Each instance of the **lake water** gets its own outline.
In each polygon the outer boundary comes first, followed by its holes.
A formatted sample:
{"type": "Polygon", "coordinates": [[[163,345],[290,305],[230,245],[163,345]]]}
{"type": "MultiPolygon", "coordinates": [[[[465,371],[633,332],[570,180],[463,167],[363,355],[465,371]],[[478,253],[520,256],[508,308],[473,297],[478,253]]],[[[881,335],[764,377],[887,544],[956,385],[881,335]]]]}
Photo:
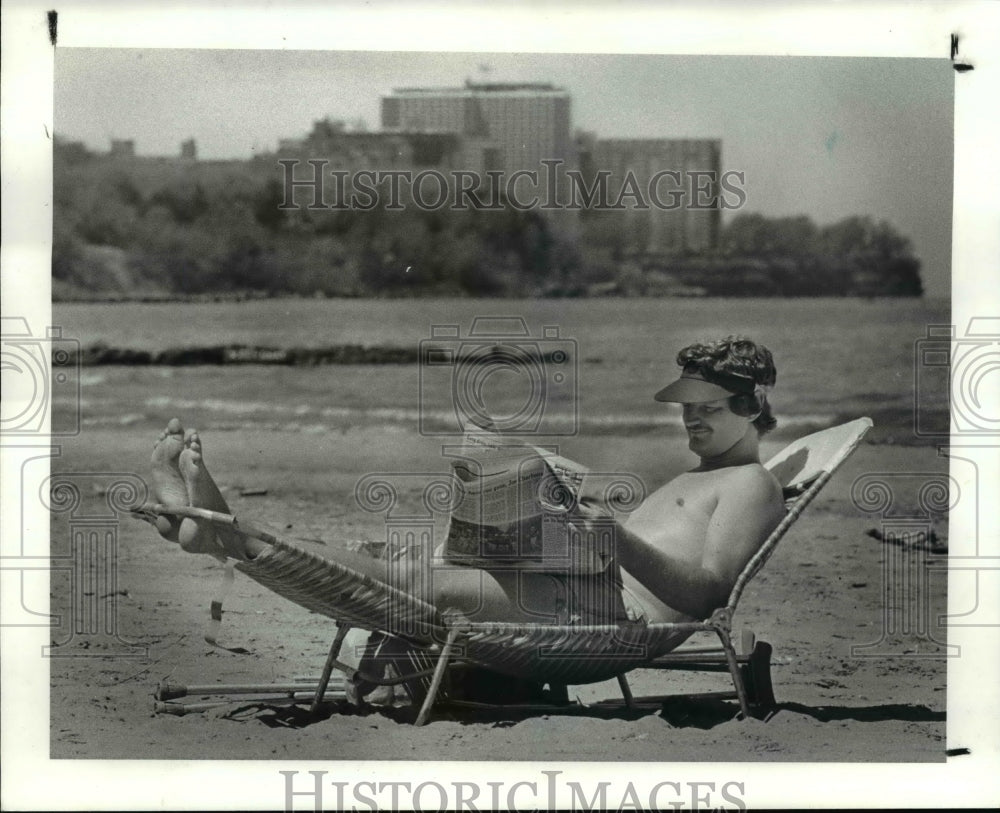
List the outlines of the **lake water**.
{"type": "MultiPolygon", "coordinates": [[[[946,300],[745,299],[445,300],[272,300],[220,303],[54,304],[52,321],[84,346],[97,342],[124,348],[158,350],[170,347],[242,344],[288,348],[355,344],[414,348],[437,335],[440,347],[487,347],[523,322],[528,335],[512,340],[517,346],[567,354],[560,367],[545,361],[531,375],[513,365],[500,365],[480,382],[474,372],[464,379],[453,364],[421,369],[415,364],[394,365],[139,367],[85,367],[81,372],[84,426],[157,423],[175,412],[206,412],[214,426],[239,425],[319,431],[376,423],[432,431],[447,429],[474,399],[481,396],[487,410],[544,433],[565,434],[577,431],[634,431],[677,422],[676,409],[652,401],[652,393],[676,374],[675,352],[689,342],[741,333],[767,345],[774,353],[779,378],[770,401],[784,426],[827,423],[837,417],[871,414],[902,426],[913,420],[918,344],[930,325],[948,324],[951,312],[946,300]]],[[[939,386],[921,390],[919,409],[939,413],[947,408],[947,393],[939,386]]],[[[56,400],[56,411],[72,405],[56,400]]]]}

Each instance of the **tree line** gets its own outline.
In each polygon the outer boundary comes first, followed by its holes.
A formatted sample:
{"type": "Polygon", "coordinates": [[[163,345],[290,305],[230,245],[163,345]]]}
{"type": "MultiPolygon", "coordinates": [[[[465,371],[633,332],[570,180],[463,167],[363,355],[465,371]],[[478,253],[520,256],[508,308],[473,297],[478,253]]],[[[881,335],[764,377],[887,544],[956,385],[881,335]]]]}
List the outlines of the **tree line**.
{"type": "Polygon", "coordinates": [[[94,154],[81,145],[56,139],[54,149],[53,295],[58,298],[149,293],[160,296],[232,295],[387,296],[532,296],[682,292],[711,295],[921,295],[919,264],[908,241],[887,223],[856,216],[820,228],[807,217],[768,218],[755,214],[739,214],[721,228],[717,248],[709,252],[667,257],[649,254],[623,243],[625,213],[582,213],[576,234],[563,233],[539,212],[506,208],[500,211],[426,211],[413,207],[392,211],[282,209],[284,190],[275,160],[264,157],[241,162],[186,161],[175,159],[123,158],[94,154]]]}

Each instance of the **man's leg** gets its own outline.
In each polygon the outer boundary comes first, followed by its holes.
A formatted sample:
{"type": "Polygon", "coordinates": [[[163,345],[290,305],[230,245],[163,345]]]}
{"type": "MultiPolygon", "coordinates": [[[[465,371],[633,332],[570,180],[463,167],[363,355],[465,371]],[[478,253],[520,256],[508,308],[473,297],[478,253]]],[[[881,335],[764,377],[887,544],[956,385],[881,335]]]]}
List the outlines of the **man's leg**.
{"type": "MultiPolygon", "coordinates": [[[[452,609],[475,621],[518,621],[539,623],[554,622],[567,601],[565,584],[549,575],[435,565],[419,556],[400,563],[375,558],[331,544],[321,554],[351,569],[423,599],[441,611],[452,609]]],[[[205,464],[203,444],[196,429],[184,434],[179,421],[173,418],[159,441],[153,457],[153,477],[154,493],[158,501],[170,504],[186,503],[192,506],[229,514],[230,509],[205,464]],[[185,487],[186,500],[181,497],[180,484],[185,487]]],[[[267,543],[247,538],[207,521],[184,518],[179,528],[169,527],[185,551],[252,560],[268,547],[267,543]]]]}
{"type": "Polygon", "coordinates": [[[450,609],[459,611],[472,622],[488,622],[559,623],[567,603],[567,593],[565,581],[548,574],[530,573],[508,570],[485,570],[469,567],[446,566],[432,570],[433,601],[440,611],[450,609]]]}
{"type": "MultiPolygon", "coordinates": [[[[184,448],[184,431],[179,421],[175,417],[168,424],[155,443],[151,460],[151,481],[153,493],[157,502],[170,505],[188,505],[187,488],[179,468],[178,459],[184,448]]],[[[175,517],[158,516],[154,524],[161,536],[172,542],[178,542],[180,523],[175,517]]]]}
{"type": "MultiPolygon", "coordinates": [[[[207,553],[223,559],[227,556],[239,559],[253,558],[266,547],[266,543],[244,537],[209,521],[184,518],[181,523],[178,538],[181,547],[186,551],[194,553],[207,553]]],[[[225,514],[230,513],[230,509],[206,467],[203,457],[200,436],[195,428],[185,434],[185,447],[179,456],[178,465],[186,486],[189,505],[225,514]]]]}

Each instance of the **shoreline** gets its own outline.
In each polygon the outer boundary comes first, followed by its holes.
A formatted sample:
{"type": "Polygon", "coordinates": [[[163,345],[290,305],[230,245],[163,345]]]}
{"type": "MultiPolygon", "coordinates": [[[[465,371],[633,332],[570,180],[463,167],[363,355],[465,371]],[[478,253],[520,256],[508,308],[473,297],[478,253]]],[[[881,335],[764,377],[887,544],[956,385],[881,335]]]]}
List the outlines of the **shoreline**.
{"type": "Polygon", "coordinates": [[[754,299],[761,300],[806,300],[825,299],[874,301],[885,300],[915,300],[929,302],[950,301],[950,296],[921,294],[885,294],[847,293],[832,297],[827,291],[810,294],[780,294],[766,295],[755,292],[746,296],[736,292],[724,294],[669,293],[665,294],[637,294],[615,293],[492,296],[430,292],[418,295],[405,293],[372,295],[325,294],[320,296],[243,292],[182,295],[176,294],[155,295],[87,296],[74,297],[52,296],[53,305],[168,304],[234,303],[269,301],[415,301],[438,300],[515,302],[521,300],[560,300],[564,299],[607,300],[697,300],[701,301],[754,299]]]}

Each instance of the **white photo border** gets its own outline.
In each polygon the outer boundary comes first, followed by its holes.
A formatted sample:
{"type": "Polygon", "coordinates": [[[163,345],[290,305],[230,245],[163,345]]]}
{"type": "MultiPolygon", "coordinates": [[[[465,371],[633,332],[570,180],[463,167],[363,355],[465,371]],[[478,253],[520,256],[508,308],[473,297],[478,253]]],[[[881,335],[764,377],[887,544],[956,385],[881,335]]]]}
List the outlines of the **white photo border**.
{"type": "MultiPolygon", "coordinates": [[[[956,77],[952,322],[961,330],[972,317],[997,313],[997,269],[1000,256],[1000,169],[990,162],[1000,138],[995,99],[1000,88],[1000,6],[988,3],[687,4],[523,2],[493,5],[386,2],[305,4],[288,8],[262,2],[227,3],[219,9],[183,4],[84,3],[79,0],[58,6],[58,47],[151,47],[328,49],[332,36],[348,50],[402,50],[866,56],[948,58],[950,34],[959,34],[959,57],[975,68],[956,77]]],[[[743,782],[742,799],[749,807],[828,806],[957,807],[1000,803],[998,746],[1000,621],[993,627],[949,630],[949,643],[962,646],[962,657],[949,660],[947,744],[971,752],[939,764],[671,763],[646,764],[562,763],[436,763],[436,776],[506,782],[545,782],[541,770],[562,771],[560,779],[592,784],[596,775],[619,786],[664,781],[743,782]]],[[[17,659],[16,652],[40,652],[49,631],[37,628],[2,629],[3,806],[8,809],[276,809],[285,805],[283,771],[326,770],[329,777],[419,782],[427,777],[427,764],[396,762],[366,763],[287,761],[114,761],[49,759],[48,665],[42,658],[17,659]]],[[[4,312],[25,316],[31,324],[50,324],[51,158],[53,59],[44,4],[10,1],[3,8],[3,224],[2,297],[4,312]]],[[[5,485],[19,480],[5,449],[3,513],[19,498],[5,485]]],[[[996,516],[979,525],[983,545],[998,543],[996,516]]],[[[970,517],[952,516],[952,534],[972,528],[970,517]]],[[[959,610],[958,598],[949,590],[950,610],[959,610]]],[[[1000,481],[996,469],[985,473],[994,484],[1000,481]]],[[[38,505],[39,524],[48,518],[38,505]]],[[[998,619],[995,602],[987,614],[998,619]]]]}

